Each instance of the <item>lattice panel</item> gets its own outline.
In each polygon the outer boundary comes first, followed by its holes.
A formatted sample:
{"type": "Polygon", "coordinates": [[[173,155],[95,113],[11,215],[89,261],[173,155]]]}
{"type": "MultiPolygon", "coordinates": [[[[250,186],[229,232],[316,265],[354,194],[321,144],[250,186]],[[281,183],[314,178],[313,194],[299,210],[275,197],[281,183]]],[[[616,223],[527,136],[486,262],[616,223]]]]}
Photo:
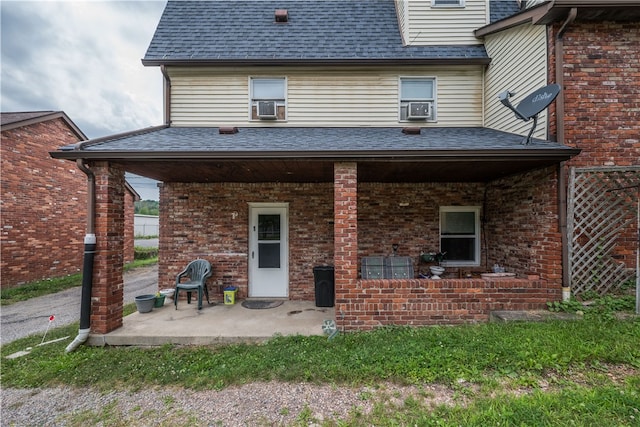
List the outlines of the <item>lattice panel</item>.
{"type": "Polygon", "coordinates": [[[572,168],[569,183],[568,220],[569,267],[572,294],[576,295],[588,290],[595,291],[602,295],[623,283],[634,278],[636,274],[636,254],[629,254],[630,250],[638,251],[638,199],[640,180],[640,166],[634,167],[599,168],[572,168]]]}

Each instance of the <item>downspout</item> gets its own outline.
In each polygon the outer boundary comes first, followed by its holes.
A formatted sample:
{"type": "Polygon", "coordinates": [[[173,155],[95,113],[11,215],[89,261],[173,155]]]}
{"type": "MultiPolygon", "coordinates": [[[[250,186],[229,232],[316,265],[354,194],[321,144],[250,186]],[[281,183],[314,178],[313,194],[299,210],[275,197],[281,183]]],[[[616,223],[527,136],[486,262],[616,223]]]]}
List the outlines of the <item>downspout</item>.
{"type": "MultiPolygon", "coordinates": [[[[568,251],[567,220],[567,192],[566,171],[565,162],[561,162],[558,168],[558,188],[559,210],[559,225],[561,237],[562,257],[562,301],[568,301],[571,295],[570,288],[569,256],[568,251]]],[[[555,70],[556,83],[562,88],[562,90],[556,101],[556,138],[559,143],[564,144],[564,92],[563,59],[564,53],[563,36],[567,29],[575,20],[577,16],[577,8],[572,8],[569,12],[567,18],[560,28],[555,40],[555,55],[556,59],[555,70]]]]}
{"type": "Polygon", "coordinates": [[[93,273],[94,257],[96,250],[95,221],[95,176],[91,170],[85,165],[83,159],[78,159],[76,163],[79,169],[87,175],[88,181],[88,201],[87,224],[87,233],[84,239],[84,255],[82,279],[81,308],[80,319],[80,323],[78,335],[66,348],[66,353],[73,351],[87,340],[90,332],[91,298],[93,273]]]}
{"type": "Polygon", "coordinates": [[[166,65],[161,65],[160,68],[162,74],[164,78],[163,92],[164,96],[164,122],[167,126],[171,124],[171,80],[166,69],[166,65]]]}

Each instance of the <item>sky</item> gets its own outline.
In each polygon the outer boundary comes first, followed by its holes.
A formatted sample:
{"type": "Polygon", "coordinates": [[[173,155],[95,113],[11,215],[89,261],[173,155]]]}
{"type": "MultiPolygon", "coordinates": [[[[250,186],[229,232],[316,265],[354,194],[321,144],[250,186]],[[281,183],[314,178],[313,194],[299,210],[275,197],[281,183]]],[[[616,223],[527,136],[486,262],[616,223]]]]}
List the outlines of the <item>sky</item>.
{"type": "MultiPolygon", "coordinates": [[[[0,104],[2,112],[40,111],[46,110],[63,111],[90,139],[162,124],[162,77],[159,67],[145,67],[141,63],[166,3],[160,0],[150,1],[137,0],[121,1],[50,1],[0,0],[1,57],[0,62],[0,104]]],[[[157,187],[155,182],[128,174],[127,179],[143,199],[157,200],[157,187]]]]}

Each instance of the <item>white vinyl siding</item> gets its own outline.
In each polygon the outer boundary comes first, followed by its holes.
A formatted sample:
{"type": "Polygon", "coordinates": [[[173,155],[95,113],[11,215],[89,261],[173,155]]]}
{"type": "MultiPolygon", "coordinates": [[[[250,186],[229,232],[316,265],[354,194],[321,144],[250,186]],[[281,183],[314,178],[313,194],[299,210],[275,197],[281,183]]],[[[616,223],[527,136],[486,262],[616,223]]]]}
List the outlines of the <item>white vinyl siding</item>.
{"type": "MultiPolygon", "coordinates": [[[[533,125],[532,120],[525,122],[516,118],[513,112],[499,102],[498,95],[507,89],[516,94],[509,99],[516,108],[523,98],[533,91],[548,84],[547,74],[548,70],[547,57],[547,39],[545,26],[536,26],[528,24],[524,24],[495,34],[489,35],[485,37],[485,46],[492,61],[486,72],[485,108],[486,114],[485,126],[491,128],[527,136],[533,125]]],[[[534,137],[547,139],[548,109],[539,114],[536,130],[534,137]]]]}
{"type": "Polygon", "coordinates": [[[474,31],[488,23],[488,9],[486,0],[465,0],[464,7],[453,7],[433,6],[430,0],[414,1],[408,1],[405,9],[404,26],[405,42],[409,45],[474,45],[481,44],[481,40],[475,37],[474,31]]]}
{"type": "Polygon", "coordinates": [[[396,0],[395,3],[396,12],[403,42],[403,45],[407,45],[408,29],[408,21],[409,0],[396,0]]]}
{"type": "Polygon", "coordinates": [[[167,68],[171,79],[171,118],[173,126],[401,126],[398,119],[399,91],[399,76],[426,76],[435,77],[437,82],[437,122],[424,123],[423,126],[482,126],[482,87],[483,71],[481,66],[461,66],[451,68],[428,67],[384,68],[341,69],[315,68],[295,68],[285,71],[281,68],[220,69],[216,68],[167,68]],[[249,76],[287,77],[287,121],[248,121],[247,108],[249,100],[249,76]]]}

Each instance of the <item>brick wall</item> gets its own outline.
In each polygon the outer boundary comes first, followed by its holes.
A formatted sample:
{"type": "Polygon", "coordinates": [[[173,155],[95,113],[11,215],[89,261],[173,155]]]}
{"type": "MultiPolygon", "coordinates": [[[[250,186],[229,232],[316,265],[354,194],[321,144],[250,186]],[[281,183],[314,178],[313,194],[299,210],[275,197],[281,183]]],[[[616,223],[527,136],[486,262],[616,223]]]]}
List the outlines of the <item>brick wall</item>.
{"type": "Polygon", "coordinates": [[[558,300],[561,293],[560,288],[551,287],[544,281],[533,277],[529,279],[495,279],[491,280],[475,279],[411,280],[358,280],[356,286],[341,294],[336,301],[336,318],[340,328],[347,330],[364,330],[386,325],[409,325],[416,326],[440,324],[453,324],[483,322],[488,320],[490,312],[494,310],[523,310],[544,308],[547,301],[558,300]]]}
{"type": "MultiPolygon", "coordinates": [[[[193,259],[204,258],[212,262],[214,273],[208,282],[210,293],[221,299],[221,287],[232,285],[239,287],[239,299],[248,296],[248,202],[289,202],[290,299],[314,300],[313,267],[317,265],[336,265],[336,283],[340,278],[355,286],[362,256],[390,255],[392,242],[400,244],[398,255],[414,257],[416,271],[419,267],[418,258],[421,250],[430,251],[439,249],[439,207],[446,205],[477,205],[486,209],[482,248],[481,267],[465,268],[465,272],[485,272],[496,262],[521,275],[535,274],[559,289],[560,270],[556,262],[561,257],[557,227],[555,168],[545,169],[488,184],[474,183],[405,183],[399,184],[357,183],[356,169],[336,167],[336,187],[333,183],[313,184],[222,184],[166,183],[161,187],[160,220],[160,288],[173,287],[176,275],[193,259]]],[[[457,268],[449,267],[445,277],[457,278],[460,272],[457,268]]]]}
{"type": "Polygon", "coordinates": [[[124,198],[125,208],[124,242],[124,264],[129,263],[134,261],[134,222],[135,202],[134,195],[129,191],[125,190],[124,198]]]}
{"type": "Polygon", "coordinates": [[[487,268],[496,263],[506,266],[508,271],[513,271],[523,275],[537,275],[559,289],[562,285],[562,249],[558,218],[557,167],[548,167],[521,175],[492,182],[488,185],[485,218],[485,237],[487,244],[487,268]]]}
{"type": "Polygon", "coordinates": [[[62,146],[78,142],[78,138],[61,118],[47,121],[2,132],[1,157],[2,164],[1,185],[2,230],[1,239],[1,288],[17,286],[24,283],[45,278],[64,276],[82,271],[83,242],[86,231],[87,182],[86,177],[73,162],[52,159],[48,153],[62,146]]]}
{"type": "Polygon", "coordinates": [[[564,88],[565,110],[565,144],[584,150],[568,164],[572,166],[623,166],[640,164],[640,58],[640,23],[586,23],[578,22],[570,25],[564,37],[564,88]]]}
{"type": "MultiPolygon", "coordinates": [[[[565,144],[582,149],[582,153],[566,163],[566,167],[622,167],[640,164],[640,22],[620,23],[611,22],[591,23],[578,21],[569,26],[564,36],[563,68],[565,111],[565,144]]],[[[637,220],[632,220],[628,226],[617,233],[612,256],[631,270],[635,270],[637,246],[637,220]]],[[[554,40],[560,24],[552,26],[550,41],[554,40]]],[[[550,61],[552,65],[557,62],[556,53],[553,49],[550,61]]],[[[620,184],[611,182],[612,189],[620,184]]]]}
{"type": "Polygon", "coordinates": [[[93,333],[107,333],[122,326],[123,298],[123,268],[125,213],[125,186],[124,171],[106,162],[97,162],[90,166],[96,177],[95,182],[96,212],[95,231],[97,242],[93,276],[91,318],[91,329],[93,333]]]}
{"type": "Polygon", "coordinates": [[[320,184],[234,184],[164,183],[160,189],[160,217],[159,284],[160,288],[174,287],[176,275],[193,259],[202,258],[209,260],[213,267],[213,275],[207,282],[211,295],[221,299],[221,287],[232,285],[239,288],[238,298],[246,298],[248,294],[248,202],[289,203],[289,246],[290,298],[314,300],[313,266],[333,264],[333,187],[332,183],[320,184]]]}

